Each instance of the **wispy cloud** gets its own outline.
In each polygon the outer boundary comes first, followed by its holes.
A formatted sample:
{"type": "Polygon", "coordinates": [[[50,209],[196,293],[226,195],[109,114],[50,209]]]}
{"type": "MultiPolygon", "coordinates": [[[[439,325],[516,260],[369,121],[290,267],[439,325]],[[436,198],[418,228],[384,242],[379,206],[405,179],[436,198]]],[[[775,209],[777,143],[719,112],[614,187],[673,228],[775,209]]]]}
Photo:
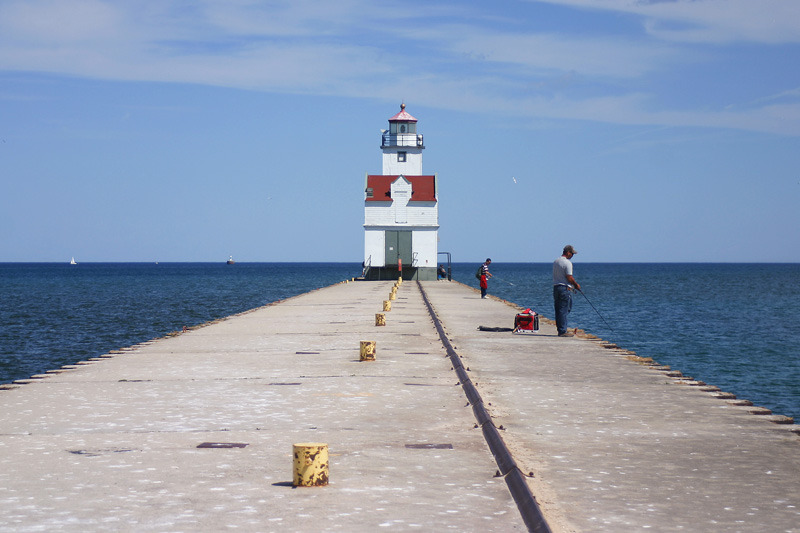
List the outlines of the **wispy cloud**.
{"type": "Polygon", "coordinates": [[[659,45],[639,45],[631,40],[616,38],[593,38],[545,33],[499,33],[480,28],[463,27],[459,28],[445,28],[441,44],[443,48],[484,63],[504,64],[514,69],[523,68],[526,75],[559,72],[575,72],[585,76],[629,78],[640,76],[659,67],[664,61],[677,53],[659,45]]]}
{"type": "Polygon", "coordinates": [[[632,14],[641,17],[644,26],[651,35],[666,40],[699,43],[720,43],[738,41],[769,43],[800,43],[800,3],[793,0],[582,0],[530,0],[537,3],[544,3],[590,10],[601,10],[632,14]]]}
{"type": "MultiPolygon", "coordinates": [[[[191,83],[300,94],[318,94],[395,99],[399,93],[422,104],[453,109],[472,109],[540,119],[575,119],[627,124],[724,127],[800,135],[799,108],[782,96],[781,106],[767,96],[743,109],[723,105],[693,109],[688,96],[678,109],[669,97],[675,91],[660,81],[675,76],[674,69],[715,55],[697,43],[722,43],[739,40],[767,43],[800,41],[800,4],[790,0],[698,0],[694,1],[542,0],[518,3],[517,7],[553,7],[629,14],[648,31],[637,34],[610,33],[601,26],[589,34],[567,33],[555,28],[534,31],[512,19],[513,13],[499,13],[485,5],[414,5],[348,0],[333,3],[321,0],[262,2],[254,0],[210,0],[191,2],[152,0],[124,3],[101,0],[6,0],[0,7],[0,71],[41,72],[101,79],[191,83]]],[[[791,94],[791,87],[776,87],[764,92],[791,94]]],[[[692,94],[685,85],[679,90],[692,94]]]]}
{"type": "Polygon", "coordinates": [[[771,102],[778,100],[800,100],[800,87],[792,89],[780,92],[780,93],[769,95],[758,99],[755,103],[771,102]]]}

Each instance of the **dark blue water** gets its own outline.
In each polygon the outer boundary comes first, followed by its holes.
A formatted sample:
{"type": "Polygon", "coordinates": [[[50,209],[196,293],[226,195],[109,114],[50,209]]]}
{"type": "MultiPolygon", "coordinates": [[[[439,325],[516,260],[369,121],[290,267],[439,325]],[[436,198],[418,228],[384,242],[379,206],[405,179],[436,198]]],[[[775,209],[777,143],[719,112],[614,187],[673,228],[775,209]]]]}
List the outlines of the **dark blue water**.
{"type": "Polygon", "coordinates": [[[0,264],[0,383],[12,381],[164,335],[170,332],[257,307],[357,276],[361,273],[360,265],[335,263],[216,264],[190,263],[85,263],[77,264],[0,264]]]}
{"type": "MultiPolygon", "coordinates": [[[[675,369],[782,414],[800,419],[800,264],[584,264],[574,261],[574,274],[585,295],[575,294],[569,327],[578,327],[675,369]]],[[[552,318],[552,264],[493,264],[489,293],[532,308],[552,318]]],[[[477,287],[474,273],[478,265],[454,265],[453,278],[477,287]]]]}
{"type": "MultiPolygon", "coordinates": [[[[576,294],[570,324],[674,368],[782,414],[800,418],[800,264],[585,264],[575,261],[575,275],[588,299],[576,294]]],[[[173,264],[105,264],[0,264],[0,382],[9,382],[176,331],[325,286],[359,275],[359,263],[305,263],[173,264]]],[[[505,264],[493,262],[489,292],[552,317],[551,264],[505,264]]],[[[453,264],[453,278],[476,287],[474,272],[479,264],[453,264]]]]}

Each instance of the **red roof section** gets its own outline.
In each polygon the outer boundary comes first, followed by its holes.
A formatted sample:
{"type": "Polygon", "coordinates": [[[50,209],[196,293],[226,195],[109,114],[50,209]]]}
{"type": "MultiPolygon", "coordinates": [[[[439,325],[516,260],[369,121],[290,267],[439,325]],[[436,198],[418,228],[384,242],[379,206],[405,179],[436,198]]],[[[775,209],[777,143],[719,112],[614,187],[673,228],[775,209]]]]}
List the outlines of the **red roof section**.
{"type": "Polygon", "coordinates": [[[389,122],[403,121],[410,122],[416,122],[418,120],[405,111],[405,106],[404,102],[401,106],[401,111],[389,119],[389,122]]]}
{"type": "MultiPolygon", "coordinates": [[[[421,201],[432,202],[436,202],[435,179],[435,175],[423,175],[419,176],[402,176],[412,184],[412,195],[409,202],[421,201]]],[[[367,180],[367,188],[372,188],[373,192],[372,197],[367,196],[365,201],[379,201],[388,202],[392,201],[391,194],[391,186],[401,175],[368,175],[367,180]]]]}

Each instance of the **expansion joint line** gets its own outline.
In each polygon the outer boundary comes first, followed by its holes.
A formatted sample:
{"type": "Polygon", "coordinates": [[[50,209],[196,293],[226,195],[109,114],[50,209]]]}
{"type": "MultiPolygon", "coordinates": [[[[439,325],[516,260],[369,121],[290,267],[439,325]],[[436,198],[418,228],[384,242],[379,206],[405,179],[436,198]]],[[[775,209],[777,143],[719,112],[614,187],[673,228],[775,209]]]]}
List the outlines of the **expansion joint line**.
{"type": "Polygon", "coordinates": [[[511,453],[493,422],[476,387],[472,382],[458,355],[446,335],[443,327],[421,283],[417,280],[417,285],[432,320],[449,357],[467,398],[472,406],[474,415],[484,435],[486,441],[504,478],[526,526],[530,532],[539,533],[547,533],[551,532],[527,483],[524,475],[518,467],[511,453]]]}

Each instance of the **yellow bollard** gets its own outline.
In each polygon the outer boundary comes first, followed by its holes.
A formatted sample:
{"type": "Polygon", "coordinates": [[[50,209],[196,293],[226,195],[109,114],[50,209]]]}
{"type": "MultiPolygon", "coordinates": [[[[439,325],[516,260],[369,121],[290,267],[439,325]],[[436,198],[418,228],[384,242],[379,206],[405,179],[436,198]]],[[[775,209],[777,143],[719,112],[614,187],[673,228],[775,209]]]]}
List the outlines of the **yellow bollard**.
{"type": "Polygon", "coordinates": [[[375,326],[384,326],[386,325],[385,314],[383,313],[376,313],[375,318],[375,326]]]}
{"type": "Polygon", "coordinates": [[[383,302],[383,310],[384,312],[392,310],[391,309],[391,301],[387,300],[383,302]]]}
{"type": "Polygon", "coordinates": [[[389,296],[389,300],[392,301],[396,299],[396,292],[392,291],[389,296]]]}
{"type": "Polygon", "coordinates": [[[374,361],[376,354],[376,341],[360,341],[360,361],[374,361]]]}
{"type": "Polygon", "coordinates": [[[294,466],[293,487],[303,486],[307,487],[316,486],[324,486],[328,484],[329,461],[327,444],[321,443],[302,443],[293,445],[294,466]]]}

